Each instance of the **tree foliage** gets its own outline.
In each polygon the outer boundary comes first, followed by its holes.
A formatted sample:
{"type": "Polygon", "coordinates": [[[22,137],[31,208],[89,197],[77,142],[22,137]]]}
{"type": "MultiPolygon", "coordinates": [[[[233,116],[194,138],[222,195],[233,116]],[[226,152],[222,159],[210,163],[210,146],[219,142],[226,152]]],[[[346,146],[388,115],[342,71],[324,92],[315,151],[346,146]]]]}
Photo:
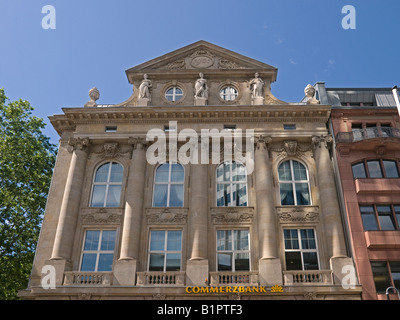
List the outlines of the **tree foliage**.
{"type": "Polygon", "coordinates": [[[4,89],[0,89],[0,299],[17,299],[17,291],[27,286],[40,229],[55,161],[56,146],[50,143],[50,139],[43,134],[42,130],[45,126],[44,120],[32,115],[33,108],[28,101],[21,100],[10,102],[5,95],[4,89]]]}

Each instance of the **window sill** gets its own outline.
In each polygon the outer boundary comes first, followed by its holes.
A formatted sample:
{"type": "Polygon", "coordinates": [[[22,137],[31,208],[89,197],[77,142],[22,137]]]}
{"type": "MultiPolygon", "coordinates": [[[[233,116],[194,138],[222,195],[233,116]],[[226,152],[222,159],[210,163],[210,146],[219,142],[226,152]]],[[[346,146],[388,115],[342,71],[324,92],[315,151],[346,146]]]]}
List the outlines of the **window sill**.
{"type": "Polygon", "coordinates": [[[363,193],[400,193],[400,178],[378,178],[374,179],[370,178],[362,178],[358,179],[355,179],[356,194],[363,193]]]}
{"type": "Polygon", "coordinates": [[[364,233],[367,246],[368,249],[400,249],[400,230],[386,230],[384,231],[365,231],[364,233]]]}

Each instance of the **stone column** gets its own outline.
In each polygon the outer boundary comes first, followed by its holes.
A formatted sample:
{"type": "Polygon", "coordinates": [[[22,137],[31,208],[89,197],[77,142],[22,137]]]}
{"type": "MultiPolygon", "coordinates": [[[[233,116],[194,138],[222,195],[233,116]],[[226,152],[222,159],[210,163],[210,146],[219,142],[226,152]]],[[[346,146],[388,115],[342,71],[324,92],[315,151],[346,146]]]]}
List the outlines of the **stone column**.
{"type": "Polygon", "coordinates": [[[190,245],[188,253],[189,259],[187,262],[186,274],[187,278],[186,285],[204,285],[206,277],[208,280],[208,273],[209,269],[208,262],[208,256],[207,252],[208,248],[208,195],[209,190],[208,185],[208,164],[200,164],[200,153],[198,154],[199,160],[196,165],[193,161],[191,162],[190,182],[189,209],[190,213],[188,221],[188,232],[190,241],[190,245]]]}
{"type": "Polygon", "coordinates": [[[114,276],[116,281],[121,285],[134,285],[135,281],[135,277],[139,252],[141,229],[143,210],[143,205],[146,171],[146,161],[145,140],[141,137],[133,137],[129,139],[129,144],[132,144],[133,148],[132,156],[129,171],[125,196],[125,208],[121,242],[121,250],[119,260],[115,263],[114,270],[114,276]]]}
{"type": "Polygon", "coordinates": [[[324,224],[324,232],[327,238],[328,250],[328,254],[331,258],[330,259],[331,270],[333,270],[334,282],[339,285],[343,276],[342,267],[346,265],[353,265],[352,259],[347,256],[346,248],[337,192],[332,165],[329,153],[329,146],[334,139],[329,135],[326,136],[312,136],[312,145],[314,153],[314,157],[316,162],[318,183],[320,199],[320,208],[323,218],[324,224]]]}
{"type": "Polygon", "coordinates": [[[255,157],[255,175],[256,197],[257,212],[258,232],[260,251],[259,269],[260,283],[264,285],[269,285],[282,284],[282,273],[280,260],[278,257],[276,236],[276,212],[274,204],[274,190],[272,174],[272,169],[269,158],[268,149],[268,145],[272,140],[270,137],[260,136],[255,139],[256,144],[255,157]]]}
{"type": "Polygon", "coordinates": [[[65,260],[65,264],[70,264],[71,255],[80,205],[86,165],[88,153],[89,139],[87,138],[70,138],[68,142],[69,146],[67,151],[72,152],[72,156],[69,169],[62,202],[54,243],[51,260],[65,260]]]}

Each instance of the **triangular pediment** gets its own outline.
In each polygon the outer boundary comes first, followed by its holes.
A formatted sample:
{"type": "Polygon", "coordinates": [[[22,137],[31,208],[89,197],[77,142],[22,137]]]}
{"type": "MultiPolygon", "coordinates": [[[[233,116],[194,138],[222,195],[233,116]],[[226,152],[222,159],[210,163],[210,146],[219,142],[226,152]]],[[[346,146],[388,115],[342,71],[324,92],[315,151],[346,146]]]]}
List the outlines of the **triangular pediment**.
{"type": "Polygon", "coordinates": [[[212,72],[216,72],[223,73],[227,72],[239,74],[243,74],[259,72],[259,74],[269,78],[271,82],[276,81],[277,68],[213,44],[205,41],[199,41],[151,60],[126,70],[126,73],[130,82],[137,78],[141,78],[144,73],[161,75],[185,73],[212,72]]]}

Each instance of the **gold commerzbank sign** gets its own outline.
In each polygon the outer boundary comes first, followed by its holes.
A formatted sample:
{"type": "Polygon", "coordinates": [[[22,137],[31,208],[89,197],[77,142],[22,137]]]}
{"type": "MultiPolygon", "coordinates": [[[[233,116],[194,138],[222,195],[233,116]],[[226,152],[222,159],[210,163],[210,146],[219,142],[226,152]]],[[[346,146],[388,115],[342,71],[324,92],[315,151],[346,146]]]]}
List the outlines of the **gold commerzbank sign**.
{"type": "Polygon", "coordinates": [[[185,291],[190,294],[213,293],[254,293],[283,292],[282,286],[276,285],[269,289],[264,286],[222,286],[218,287],[208,286],[187,286],[185,291]]]}

